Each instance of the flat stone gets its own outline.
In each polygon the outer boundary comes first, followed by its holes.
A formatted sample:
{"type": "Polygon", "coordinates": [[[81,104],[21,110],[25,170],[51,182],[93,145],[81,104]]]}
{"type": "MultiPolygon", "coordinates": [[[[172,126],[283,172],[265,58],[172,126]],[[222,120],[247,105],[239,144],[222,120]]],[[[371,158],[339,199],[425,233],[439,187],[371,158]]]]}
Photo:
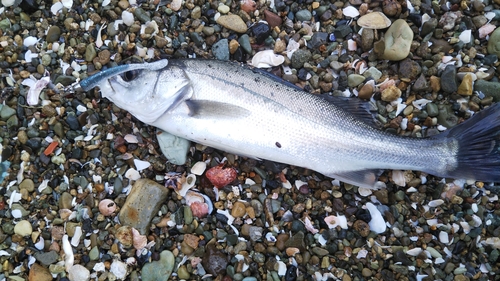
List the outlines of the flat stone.
{"type": "Polygon", "coordinates": [[[449,93],[453,93],[457,91],[458,89],[457,81],[456,76],[456,70],[455,66],[451,65],[448,65],[442,73],[441,78],[441,89],[445,92],[449,93]]]}
{"type": "Polygon", "coordinates": [[[496,82],[481,80],[477,80],[474,84],[474,91],[481,91],[487,97],[493,97],[494,101],[496,102],[500,101],[500,82],[496,82]]]}
{"type": "Polygon", "coordinates": [[[25,189],[29,192],[33,192],[35,187],[34,184],[33,180],[29,179],[24,179],[19,186],[19,189],[25,189]]]}
{"type": "Polygon", "coordinates": [[[362,86],[358,93],[358,97],[361,99],[369,99],[372,97],[374,90],[373,84],[367,83],[366,84],[362,86]]]}
{"type": "Polygon", "coordinates": [[[224,15],[219,17],[216,21],[219,24],[226,28],[234,31],[238,33],[244,33],[248,30],[247,26],[243,20],[237,15],[224,15]]]}
{"type": "Polygon", "coordinates": [[[146,235],[149,231],[149,226],[152,218],[157,214],[159,209],[168,196],[169,191],[165,186],[148,179],[139,179],[134,183],[131,191],[125,203],[120,211],[119,217],[122,224],[136,228],[142,235],[146,235]]]}
{"type": "Polygon", "coordinates": [[[348,77],[348,86],[351,87],[355,87],[361,84],[366,78],[365,76],[358,74],[350,74],[348,77]]]}
{"type": "Polygon", "coordinates": [[[363,74],[363,76],[365,76],[367,78],[371,77],[372,78],[376,81],[378,81],[382,76],[382,72],[375,67],[371,66],[373,67],[368,68],[363,74]]]}
{"type": "Polygon", "coordinates": [[[366,52],[372,49],[375,36],[374,35],[374,31],[373,29],[365,28],[362,30],[361,39],[361,48],[366,52]]]}
{"type": "Polygon", "coordinates": [[[400,77],[405,78],[412,80],[416,79],[417,77],[421,72],[421,68],[419,64],[415,61],[407,58],[407,59],[402,60],[399,64],[399,69],[398,74],[399,72],[400,77]]]}
{"type": "Polygon", "coordinates": [[[467,73],[463,78],[461,83],[459,87],[458,88],[457,93],[460,95],[464,95],[468,96],[472,95],[473,91],[473,77],[471,73],[467,73]]]}
{"type": "Polygon", "coordinates": [[[10,107],[6,105],[3,105],[0,110],[0,119],[2,120],[6,120],[8,119],[16,113],[16,111],[10,107]]]}
{"type": "Polygon", "coordinates": [[[25,236],[31,235],[31,234],[33,230],[31,225],[29,221],[25,220],[21,220],[15,225],[14,229],[14,233],[24,237],[25,236]]]}
{"type": "Polygon", "coordinates": [[[491,34],[488,42],[487,49],[489,54],[494,54],[500,57],[500,28],[496,28],[491,34]]]}
{"type": "Polygon", "coordinates": [[[36,263],[32,264],[30,269],[29,272],[28,280],[31,281],[49,281],[53,280],[52,276],[48,268],[42,266],[36,263]]]}
{"type": "Polygon", "coordinates": [[[55,251],[51,251],[47,252],[38,252],[34,254],[35,259],[41,263],[42,264],[47,266],[51,264],[56,263],[59,257],[58,253],[55,251]]]}
{"type": "Polygon", "coordinates": [[[184,165],[187,159],[187,153],[190,147],[190,141],[173,135],[169,133],[162,131],[156,135],[161,150],[164,156],[172,163],[176,165],[184,165]]]}
{"type": "Polygon", "coordinates": [[[60,29],[57,25],[52,25],[47,32],[46,41],[49,43],[51,43],[59,41],[59,38],[61,34],[61,30],[60,29]]]}
{"type": "Polygon", "coordinates": [[[86,281],[90,280],[90,271],[82,265],[76,264],[71,267],[68,272],[68,279],[71,281],[86,281]]]}
{"type": "Polygon", "coordinates": [[[388,27],[392,24],[390,20],[386,15],[381,12],[372,12],[362,16],[358,19],[357,24],[362,27],[370,29],[383,29],[388,27]]]}
{"type": "Polygon", "coordinates": [[[227,39],[222,39],[218,41],[212,46],[212,52],[214,56],[216,59],[225,61],[229,60],[230,53],[229,48],[229,43],[227,39]]]}
{"type": "Polygon", "coordinates": [[[312,16],[312,14],[309,10],[305,10],[305,9],[303,10],[299,10],[295,15],[296,20],[299,21],[307,21],[311,20],[312,16]]]}
{"type": "Polygon", "coordinates": [[[387,31],[384,36],[385,48],[382,57],[384,59],[395,61],[401,60],[407,57],[410,51],[411,44],[413,39],[413,31],[406,22],[406,21],[402,19],[398,19],[391,25],[387,31]]]}
{"type": "Polygon", "coordinates": [[[429,85],[427,81],[425,76],[422,73],[415,82],[412,88],[414,91],[419,92],[427,91],[429,89],[429,85]]]}

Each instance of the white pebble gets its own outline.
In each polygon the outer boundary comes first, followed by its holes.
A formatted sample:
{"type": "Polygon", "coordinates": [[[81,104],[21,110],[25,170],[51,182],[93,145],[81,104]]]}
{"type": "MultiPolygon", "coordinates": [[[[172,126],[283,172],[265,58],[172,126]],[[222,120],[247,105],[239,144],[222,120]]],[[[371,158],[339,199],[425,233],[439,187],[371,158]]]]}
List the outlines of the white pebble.
{"type": "Polygon", "coordinates": [[[127,11],[123,11],[122,14],[122,19],[124,24],[128,26],[131,26],[134,22],[134,17],[132,13],[127,11]]]}
{"type": "Polygon", "coordinates": [[[477,213],[478,209],[477,203],[473,203],[471,206],[472,211],[475,213],[477,213]]]}
{"type": "Polygon", "coordinates": [[[361,196],[366,197],[371,195],[372,194],[372,190],[370,188],[360,187],[359,189],[358,187],[358,192],[361,196]]]}
{"type": "Polygon", "coordinates": [[[127,274],[127,265],[124,263],[118,260],[114,260],[110,267],[110,272],[114,274],[117,278],[122,280],[125,279],[125,278],[127,274]]]}
{"type": "Polygon", "coordinates": [[[2,0],[1,2],[4,7],[9,7],[13,5],[14,5],[15,1],[13,0],[2,0]]]}
{"type": "Polygon", "coordinates": [[[90,272],[88,269],[81,265],[78,264],[73,266],[69,269],[68,276],[69,280],[72,281],[86,281],[90,280],[90,272]]]}
{"type": "Polygon", "coordinates": [[[180,9],[182,5],[182,0],[173,0],[170,5],[170,7],[173,11],[177,11],[180,10],[180,9]]]}
{"type": "Polygon", "coordinates": [[[29,221],[26,220],[22,220],[15,225],[14,229],[14,233],[24,237],[31,234],[33,230],[32,231],[32,227],[29,221]]]}
{"type": "Polygon", "coordinates": [[[444,202],[444,200],[440,199],[435,199],[437,200],[433,200],[428,203],[429,207],[437,207],[443,204],[444,202]]]}
{"type": "Polygon", "coordinates": [[[138,143],[138,140],[136,136],[132,134],[128,134],[124,136],[124,140],[128,142],[129,143],[138,143]]]}
{"type": "Polygon", "coordinates": [[[38,42],[38,39],[36,37],[32,36],[30,36],[26,37],[23,41],[23,45],[26,47],[28,47],[34,45],[38,42]]]}
{"type": "Polygon", "coordinates": [[[419,247],[418,247],[411,249],[406,252],[406,254],[410,255],[411,256],[418,256],[422,251],[423,250],[419,247]]]}
{"type": "Polygon", "coordinates": [[[278,261],[278,266],[279,264],[278,271],[278,275],[280,276],[284,276],[286,274],[287,268],[285,263],[281,261],[278,261]]]}
{"type": "Polygon", "coordinates": [[[73,0],[61,0],[61,2],[65,8],[70,9],[71,9],[71,8],[73,5],[73,0]]]}
{"type": "Polygon", "coordinates": [[[447,233],[444,231],[440,231],[439,235],[439,239],[441,243],[446,244],[450,243],[449,242],[449,238],[448,233],[447,233]]]}
{"type": "MultiPolygon", "coordinates": [[[[61,11],[64,6],[63,5],[61,2],[58,2],[54,3],[51,7],[51,12],[55,15],[56,15],[61,11]]],[[[3,3],[4,0],[2,0],[3,3]]]]}

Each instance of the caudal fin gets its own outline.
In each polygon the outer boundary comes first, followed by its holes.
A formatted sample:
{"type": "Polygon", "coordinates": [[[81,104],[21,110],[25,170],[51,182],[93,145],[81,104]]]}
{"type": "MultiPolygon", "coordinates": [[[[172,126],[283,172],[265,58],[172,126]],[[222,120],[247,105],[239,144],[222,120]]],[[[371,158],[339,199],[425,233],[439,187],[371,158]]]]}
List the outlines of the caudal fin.
{"type": "Polygon", "coordinates": [[[500,102],[478,113],[468,120],[444,133],[437,137],[453,138],[458,141],[457,164],[456,168],[444,175],[446,177],[471,179],[488,182],[500,182],[500,102]]]}

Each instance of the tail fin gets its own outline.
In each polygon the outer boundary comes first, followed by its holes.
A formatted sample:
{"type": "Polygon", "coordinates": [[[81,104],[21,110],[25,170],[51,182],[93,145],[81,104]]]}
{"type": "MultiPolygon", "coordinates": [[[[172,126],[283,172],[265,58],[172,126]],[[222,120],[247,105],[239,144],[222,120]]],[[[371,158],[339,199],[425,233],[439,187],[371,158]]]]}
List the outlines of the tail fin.
{"type": "Polygon", "coordinates": [[[455,169],[447,173],[446,177],[471,179],[488,182],[500,182],[500,103],[497,103],[482,111],[476,114],[470,119],[459,125],[436,137],[453,138],[458,141],[457,164],[455,169]]]}

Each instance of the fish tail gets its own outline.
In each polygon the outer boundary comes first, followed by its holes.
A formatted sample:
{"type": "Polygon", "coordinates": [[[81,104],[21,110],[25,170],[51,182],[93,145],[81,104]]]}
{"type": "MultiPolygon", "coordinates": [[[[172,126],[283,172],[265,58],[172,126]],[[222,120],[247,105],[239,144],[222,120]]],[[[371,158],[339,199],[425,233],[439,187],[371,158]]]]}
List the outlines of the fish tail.
{"type": "Polygon", "coordinates": [[[472,118],[438,136],[440,138],[453,139],[457,143],[456,158],[456,164],[453,169],[449,169],[444,176],[454,178],[470,179],[487,182],[500,182],[500,102],[475,114],[472,118]]]}

